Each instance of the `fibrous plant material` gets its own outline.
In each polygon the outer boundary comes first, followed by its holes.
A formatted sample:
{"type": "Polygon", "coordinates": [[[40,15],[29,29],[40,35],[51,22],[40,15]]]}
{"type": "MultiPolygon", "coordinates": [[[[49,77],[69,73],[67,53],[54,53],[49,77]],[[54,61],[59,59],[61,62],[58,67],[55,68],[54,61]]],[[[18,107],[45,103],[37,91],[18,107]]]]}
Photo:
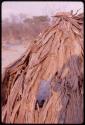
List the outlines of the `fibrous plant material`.
{"type": "Polygon", "coordinates": [[[61,124],[70,123],[82,123],[83,121],[83,77],[84,73],[83,69],[84,59],[83,34],[83,14],[76,14],[76,15],[71,13],[61,12],[62,13],[58,13],[54,16],[55,20],[53,25],[51,26],[34,41],[35,42],[30,43],[30,44],[27,50],[22,57],[6,69],[2,82],[2,122],[5,123],[63,123],[61,124]]]}

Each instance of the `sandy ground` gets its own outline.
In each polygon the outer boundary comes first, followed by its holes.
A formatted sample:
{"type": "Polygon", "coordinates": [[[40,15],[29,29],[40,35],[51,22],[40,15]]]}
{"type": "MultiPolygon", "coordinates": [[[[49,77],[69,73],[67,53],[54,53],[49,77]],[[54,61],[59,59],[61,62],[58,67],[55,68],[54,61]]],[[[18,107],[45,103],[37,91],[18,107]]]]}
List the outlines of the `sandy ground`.
{"type": "Polygon", "coordinates": [[[6,44],[2,45],[2,75],[4,71],[7,66],[12,63],[16,60],[26,51],[27,47],[21,44],[22,45],[4,45],[6,44]]]}

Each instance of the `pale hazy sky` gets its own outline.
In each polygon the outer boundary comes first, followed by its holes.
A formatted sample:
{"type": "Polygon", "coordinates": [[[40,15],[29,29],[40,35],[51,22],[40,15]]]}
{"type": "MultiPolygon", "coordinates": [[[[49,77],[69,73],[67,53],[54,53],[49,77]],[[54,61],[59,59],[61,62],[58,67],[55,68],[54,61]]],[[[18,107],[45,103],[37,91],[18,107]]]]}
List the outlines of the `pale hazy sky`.
{"type": "Polygon", "coordinates": [[[83,12],[84,6],[82,2],[59,2],[55,1],[54,3],[54,1],[50,2],[36,2],[38,1],[34,2],[15,2],[11,1],[13,2],[3,2],[2,5],[2,19],[4,19],[6,17],[10,17],[10,15],[17,15],[21,13],[23,13],[29,16],[29,17],[34,16],[43,15],[47,15],[51,16],[57,12],[58,11],[67,11],[74,10],[74,12],[78,10],[79,9],[81,10],[78,12],[83,12]]]}

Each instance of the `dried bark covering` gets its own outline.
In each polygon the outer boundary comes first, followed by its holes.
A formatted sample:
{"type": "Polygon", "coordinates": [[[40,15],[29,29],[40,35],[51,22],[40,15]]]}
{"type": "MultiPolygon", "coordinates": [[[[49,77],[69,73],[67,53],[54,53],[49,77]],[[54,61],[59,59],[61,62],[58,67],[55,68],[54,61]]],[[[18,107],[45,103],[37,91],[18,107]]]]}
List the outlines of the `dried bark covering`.
{"type": "Polygon", "coordinates": [[[83,68],[84,59],[83,36],[83,14],[75,15],[70,14],[72,13],[57,13],[55,16],[55,24],[54,24],[50,27],[40,36],[34,42],[29,45],[28,49],[21,58],[14,63],[6,69],[3,79],[2,84],[2,122],[7,123],[82,123],[83,121],[83,73],[84,75],[83,68]],[[44,91],[51,97],[48,97],[42,93],[39,92],[42,87],[40,88],[39,89],[41,81],[45,82],[45,83],[47,87],[47,91],[44,91]],[[43,99],[44,100],[42,100],[44,104],[40,108],[39,101],[39,95],[40,93],[43,99]]]}

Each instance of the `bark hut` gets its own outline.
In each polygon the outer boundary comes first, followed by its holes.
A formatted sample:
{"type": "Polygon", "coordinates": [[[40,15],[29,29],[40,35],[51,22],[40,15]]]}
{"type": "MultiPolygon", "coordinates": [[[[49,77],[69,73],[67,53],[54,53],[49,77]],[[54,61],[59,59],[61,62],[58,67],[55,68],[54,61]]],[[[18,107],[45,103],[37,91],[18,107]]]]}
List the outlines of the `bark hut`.
{"type": "Polygon", "coordinates": [[[84,73],[83,69],[84,59],[83,33],[83,14],[76,14],[68,13],[60,12],[62,13],[58,13],[54,16],[55,20],[54,24],[53,24],[34,41],[30,44],[27,50],[22,56],[22,57],[12,64],[6,69],[3,77],[1,86],[2,88],[2,122],[5,123],[64,123],[62,124],[69,123],[82,123],[83,121],[83,89],[84,73]]]}

